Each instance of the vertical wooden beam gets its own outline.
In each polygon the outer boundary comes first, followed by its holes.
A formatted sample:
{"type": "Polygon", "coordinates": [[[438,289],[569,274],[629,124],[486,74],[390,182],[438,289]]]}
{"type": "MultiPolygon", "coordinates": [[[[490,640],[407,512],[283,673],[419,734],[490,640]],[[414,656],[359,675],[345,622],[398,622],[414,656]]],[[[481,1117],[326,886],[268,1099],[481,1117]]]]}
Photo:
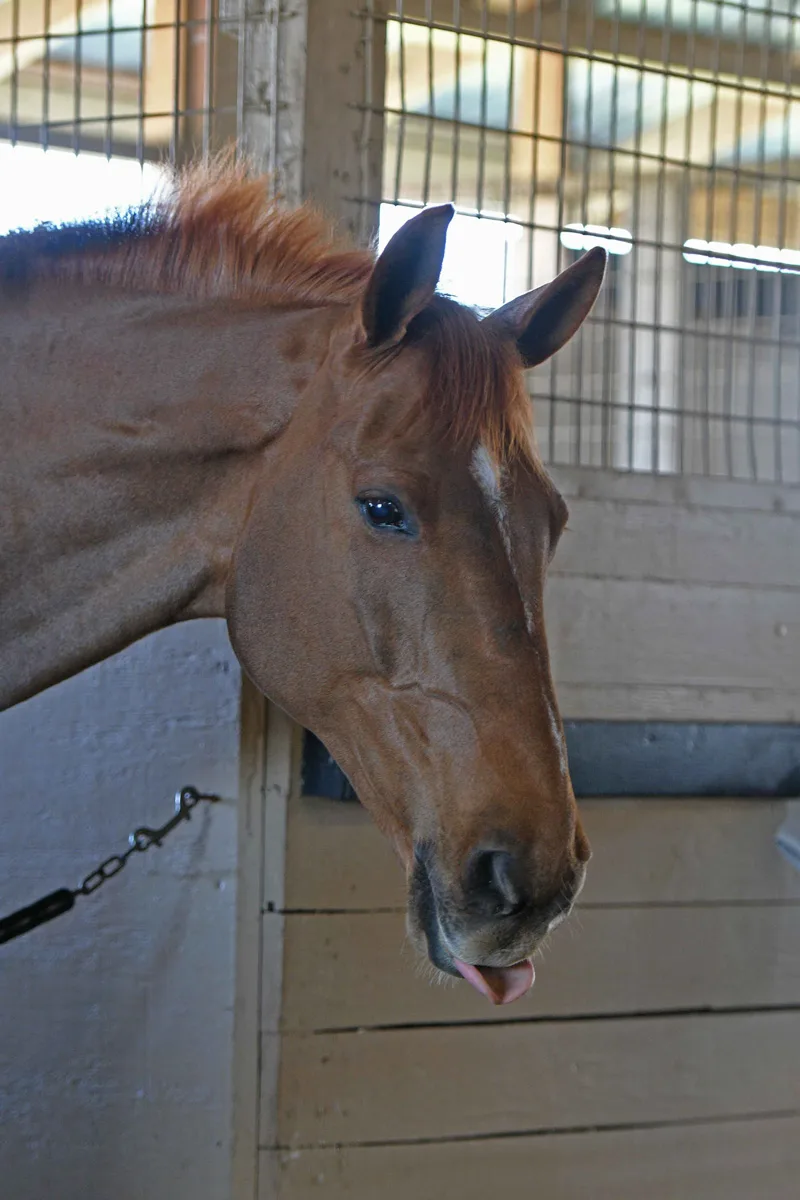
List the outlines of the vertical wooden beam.
{"type": "MultiPolygon", "coordinates": [[[[277,1100],[280,1065],[280,1029],[283,999],[284,876],[286,841],[286,806],[299,774],[302,732],[280,709],[266,703],[247,680],[242,692],[241,805],[238,878],[237,995],[234,1047],[234,1075],[232,1200],[255,1200],[274,1196],[273,1182],[260,1176],[260,1163],[269,1165],[270,1156],[259,1156],[259,1147],[277,1144],[277,1100]]],[[[304,0],[238,0],[245,5],[239,16],[234,0],[223,9],[222,37],[238,41],[237,70],[233,72],[229,45],[224,48],[223,74],[218,73],[214,100],[220,105],[219,83],[235,81],[239,145],[258,169],[269,171],[287,203],[296,205],[304,198],[303,180],[309,7],[304,0]]]]}
{"type": "Polygon", "coordinates": [[[262,912],[265,883],[265,806],[267,743],[267,724],[264,698],[247,678],[243,675],[240,711],[240,756],[238,820],[235,985],[232,1080],[232,1200],[256,1200],[258,1193],[258,1144],[260,1121],[260,1039],[262,968],[262,912]]]}
{"type": "Polygon", "coordinates": [[[374,17],[356,15],[351,0],[308,0],[308,75],[310,84],[306,91],[303,167],[303,193],[338,221],[342,229],[360,241],[369,241],[376,231],[381,194],[383,141],[383,104],[385,73],[385,20],[380,3],[370,4],[374,17]]]}
{"type": "MultiPolygon", "coordinates": [[[[239,144],[258,168],[270,171],[286,201],[294,205],[309,195],[357,237],[375,228],[380,195],[383,121],[365,111],[364,101],[369,84],[375,106],[383,106],[385,22],[354,16],[351,0],[238,0],[228,0],[222,13],[222,35],[238,41],[237,100],[239,144]]],[[[242,692],[241,805],[238,872],[237,965],[234,1073],[232,1200],[262,1200],[275,1195],[274,1181],[260,1177],[258,1149],[278,1143],[277,1103],[281,1043],[284,875],[286,840],[286,804],[299,776],[302,731],[280,710],[266,703],[245,679],[242,692]]],[[[224,76],[230,84],[234,77],[228,62],[224,76]]],[[[261,1164],[269,1164],[271,1156],[261,1155],[261,1164]]]]}

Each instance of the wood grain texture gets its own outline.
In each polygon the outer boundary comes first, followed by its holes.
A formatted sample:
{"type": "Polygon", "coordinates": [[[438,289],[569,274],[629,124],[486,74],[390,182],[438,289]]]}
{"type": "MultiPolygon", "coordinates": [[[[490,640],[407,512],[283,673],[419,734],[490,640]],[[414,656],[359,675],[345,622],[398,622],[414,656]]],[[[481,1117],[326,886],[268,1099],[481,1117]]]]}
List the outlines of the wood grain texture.
{"type": "MultiPolygon", "coordinates": [[[[787,864],[775,846],[774,835],[790,807],[796,812],[799,801],[655,800],[601,800],[584,802],[580,809],[594,851],[581,904],[707,903],[800,900],[800,875],[787,864]]],[[[404,875],[387,841],[380,835],[366,812],[356,804],[305,797],[290,802],[286,881],[286,906],[290,911],[403,909],[405,905],[404,875]]]]}
{"type": "Polygon", "coordinates": [[[545,602],[560,708],[566,718],[782,722],[800,720],[800,632],[797,597],[800,580],[800,500],[796,489],[704,479],[676,478],[563,468],[553,472],[572,509],[570,522],[555,559],[545,602]]]}
{"type": "MultiPolygon", "coordinates": [[[[581,1015],[800,1005],[800,904],[784,907],[580,909],[537,961],[537,982],[530,995],[501,1013],[503,1019],[524,1020],[581,1015]]],[[[284,970],[284,1030],[305,1031],[495,1020],[499,1014],[479,995],[462,983],[445,986],[428,983],[412,950],[405,942],[403,913],[350,913],[333,915],[298,915],[287,918],[284,970]]]]}
{"type": "MultiPolygon", "coordinates": [[[[557,686],[571,684],[682,686],[747,690],[777,688],[788,692],[800,688],[800,607],[797,592],[789,589],[768,590],[676,583],[555,576],[548,583],[545,600],[548,634],[557,686]]],[[[641,713],[641,719],[651,719],[651,713],[641,713]]]]}
{"type": "Polygon", "coordinates": [[[483,1200],[496,1194],[542,1197],[546,1200],[796,1200],[800,1175],[800,1116],[759,1120],[648,1129],[419,1145],[262,1152],[272,1189],[263,1191],[260,1200],[351,1200],[356,1197],[378,1197],[382,1200],[483,1200]]]}
{"type": "Polygon", "coordinates": [[[800,489],[771,484],[697,476],[658,475],[647,472],[622,472],[589,467],[553,466],[552,474],[561,492],[570,502],[593,501],[654,505],[687,511],[706,510],[740,514],[746,512],[800,514],[800,489]]]}
{"type": "Polygon", "coordinates": [[[367,76],[371,77],[373,102],[383,95],[385,68],[385,27],[380,24],[375,28],[361,20],[349,0],[307,0],[308,77],[314,84],[306,89],[305,109],[303,189],[305,198],[313,201],[353,237],[364,244],[375,234],[381,189],[383,137],[383,119],[380,111],[372,111],[366,121],[363,106],[367,76]]]}
{"type": "Polygon", "coordinates": [[[376,1031],[283,1037],[280,1090],[280,1144],[290,1146],[379,1143],[616,1126],[641,1122],[660,1123],[800,1112],[800,1011],[789,1012],[578,1021],[524,1025],[516,1023],[414,1030],[376,1031]]]}
{"type": "Polygon", "coordinates": [[[800,514],[743,511],[732,514],[724,510],[664,506],[608,500],[577,499],[572,502],[570,520],[553,564],[552,574],[604,578],[610,574],[619,579],[650,580],[732,586],[800,589],[800,514]],[[613,559],[609,555],[613,538],[613,559]]]}
{"type": "Polygon", "coordinates": [[[694,687],[687,685],[588,683],[561,683],[557,687],[560,710],[566,719],[647,720],[800,723],[800,691],[770,687],[762,688],[694,687]]]}
{"type": "Polygon", "coordinates": [[[259,1159],[256,1152],[260,1131],[260,1099],[261,1075],[256,1051],[262,1022],[261,1001],[261,956],[275,950],[271,941],[265,947],[262,932],[262,901],[264,886],[264,789],[267,746],[267,723],[266,702],[247,678],[243,676],[240,709],[240,743],[236,897],[235,987],[233,1033],[232,1090],[232,1191],[237,1200],[248,1200],[257,1195],[259,1159]]]}

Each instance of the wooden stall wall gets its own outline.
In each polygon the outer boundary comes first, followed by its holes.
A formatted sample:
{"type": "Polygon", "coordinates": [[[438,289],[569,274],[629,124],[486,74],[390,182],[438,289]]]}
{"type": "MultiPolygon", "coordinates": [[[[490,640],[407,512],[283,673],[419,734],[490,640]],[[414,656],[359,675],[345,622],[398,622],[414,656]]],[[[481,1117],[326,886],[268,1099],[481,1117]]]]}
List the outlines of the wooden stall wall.
{"type": "Polygon", "coordinates": [[[557,468],[552,471],[570,507],[570,520],[554,560],[546,598],[547,626],[562,713],[570,719],[706,722],[779,723],[800,721],[800,488],[698,478],[617,473],[579,468],[557,468]]]}
{"type": "MultiPolygon", "coordinates": [[[[696,800],[607,800],[581,806],[595,854],[579,909],[537,961],[537,983],[529,999],[499,1013],[462,985],[432,986],[404,940],[404,880],[391,852],[359,807],[294,793],[288,805],[280,1067],[274,1139],[263,1146],[262,1199],[307,1200],[314,1196],[482,1200],[494,1188],[524,1188],[553,1200],[746,1200],[795,1198],[800,1166],[800,877],[777,851],[773,833],[800,801],[696,800]]],[[[572,498],[573,543],[566,541],[549,589],[547,606],[566,714],[792,720],[798,707],[796,644],[800,518],[790,499],[764,489],[575,474],[560,481],[572,498]]]]}
{"type": "MultiPolygon", "coordinates": [[[[237,1195],[249,1199],[477,1200],[509,1192],[567,1200],[796,1200],[800,1175],[800,877],[776,850],[774,832],[800,801],[610,799],[582,805],[595,855],[579,910],[539,958],[537,985],[528,999],[499,1013],[462,985],[432,986],[404,940],[404,879],[390,849],[358,806],[299,794],[300,731],[271,712],[265,745],[266,775],[254,757],[240,844],[237,1195]]],[[[547,590],[547,614],[561,706],[569,719],[793,722],[800,711],[800,495],[788,487],[566,468],[554,472],[573,512],[547,590]]],[[[380,114],[360,105],[365,73],[382,78],[377,29],[341,0],[309,0],[306,36],[287,39],[287,55],[307,73],[304,127],[293,130],[304,146],[302,189],[360,237],[367,233],[380,196],[380,114]]],[[[254,741],[264,733],[255,707],[254,741]]]]}
{"type": "Polygon", "coordinates": [[[479,1200],[496,1188],[520,1188],[558,1200],[585,1198],[741,1200],[794,1198],[800,1161],[800,1102],[796,1050],[800,1029],[800,878],[776,855],[771,836],[788,805],[759,802],[593,802],[583,808],[596,859],[579,913],[539,959],[537,984],[529,1000],[499,1014],[462,986],[433,988],[419,973],[403,941],[403,889],[398,866],[362,812],[327,801],[297,798],[290,805],[278,1146],[264,1149],[263,1199],[306,1200],[316,1196],[479,1200]]]}

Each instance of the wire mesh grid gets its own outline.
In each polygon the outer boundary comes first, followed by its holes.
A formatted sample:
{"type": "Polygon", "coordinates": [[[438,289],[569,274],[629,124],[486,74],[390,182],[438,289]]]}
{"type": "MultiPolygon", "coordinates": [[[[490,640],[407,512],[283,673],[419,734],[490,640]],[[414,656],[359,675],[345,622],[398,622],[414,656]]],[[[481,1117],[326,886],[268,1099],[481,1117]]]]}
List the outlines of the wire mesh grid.
{"type": "Polygon", "coordinates": [[[0,136],[4,141],[130,157],[140,160],[181,157],[191,147],[207,149],[217,121],[236,121],[236,93],[218,103],[219,65],[214,51],[223,28],[213,0],[33,0],[4,0],[0,5],[0,136]]]}
{"type": "Polygon", "coordinates": [[[404,0],[379,13],[372,2],[360,11],[367,26],[386,32],[386,87],[381,95],[367,89],[365,110],[384,116],[385,144],[381,221],[383,238],[414,207],[452,199],[458,207],[443,285],[468,303],[487,308],[546,280],[594,243],[611,251],[605,292],[581,335],[549,363],[529,374],[540,447],[548,462],[651,472],[698,474],[798,484],[800,476],[800,4],[793,0],[404,0]]]}
{"type": "Polygon", "coordinates": [[[287,12],[286,0],[0,0],[0,170],[10,190],[21,175],[22,154],[47,151],[51,164],[57,154],[79,156],[84,166],[91,156],[148,167],[151,182],[158,162],[183,163],[232,144],[251,153],[265,169],[281,174],[278,116],[282,98],[279,56],[287,12]]]}

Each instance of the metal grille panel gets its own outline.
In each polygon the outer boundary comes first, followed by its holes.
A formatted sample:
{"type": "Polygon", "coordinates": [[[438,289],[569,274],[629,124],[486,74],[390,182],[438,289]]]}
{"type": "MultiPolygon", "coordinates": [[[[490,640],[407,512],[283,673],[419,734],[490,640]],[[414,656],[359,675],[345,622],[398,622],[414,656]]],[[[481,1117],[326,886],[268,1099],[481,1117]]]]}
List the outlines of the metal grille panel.
{"type": "MultiPolygon", "coordinates": [[[[140,163],[187,162],[233,144],[249,153],[258,164],[287,183],[294,198],[297,191],[285,145],[297,159],[294,104],[282,58],[296,43],[299,11],[282,0],[0,0],[0,168],[9,194],[16,187],[15,167],[23,158],[10,152],[24,146],[140,163]]],[[[81,172],[90,192],[89,172],[81,172]]]]}
{"type": "Polygon", "coordinates": [[[241,18],[226,19],[217,11],[216,0],[29,0],[0,0],[0,136],[4,141],[130,157],[140,160],[185,157],[237,133],[236,36],[241,18]]]}
{"type": "MultiPolygon", "coordinates": [[[[432,201],[455,200],[459,214],[445,271],[445,287],[468,302],[485,308],[546,280],[598,240],[613,253],[606,292],[580,337],[530,378],[541,451],[550,463],[800,483],[800,171],[800,68],[800,4],[795,0],[541,0],[409,0],[391,5],[386,26],[386,93],[366,95],[366,109],[384,114],[383,238],[404,212],[432,201]]],[[[376,23],[375,4],[363,14],[376,23]]]]}

